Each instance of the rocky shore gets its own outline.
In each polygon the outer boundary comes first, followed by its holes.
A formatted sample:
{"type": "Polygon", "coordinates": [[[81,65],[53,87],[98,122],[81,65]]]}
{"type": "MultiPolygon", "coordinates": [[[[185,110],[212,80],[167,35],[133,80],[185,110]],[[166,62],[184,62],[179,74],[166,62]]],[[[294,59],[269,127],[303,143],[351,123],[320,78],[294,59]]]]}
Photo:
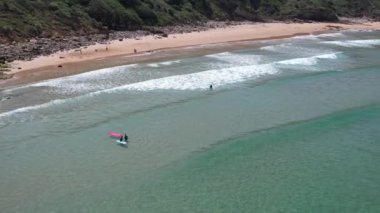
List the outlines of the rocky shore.
{"type": "Polygon", "coordinates": [[[27,42],[15,42],[8,44],[0,44],[0,68],[0,79],[7,79],[13,77],[5,73],[9,70],[6,64],[16,60],[31,60],[36,57],[49,55],[60,51],[73,50],[80,51],[81,49],[93,44],[100,43],[104,44],[112,40],[134,39],[138,39],[143,36],[151,35],[155,35],[157,39],[164,37],[168,37],[169,34],[187,33],[197,31],[203,31],[214,28],[221,28],[232,25],[236,25],[245,23],[247,22],[209,22],[205,23],[200,23],[192,25],[182,25],[163,27],[145,27],[140,30],[134,31],[108,31],[101,34],[94,34],[83,36],[68,36],[53,38],[35,38],[31,39],[27,42]]]}
{"type": "Polygon", "coordinates": [[[13,77],[13,75],[8,74],[5,72],[9,71],[9,69],[8,65],[4,63],[0,63],[0,80],[3,80],[8,79],[13,77]]]}

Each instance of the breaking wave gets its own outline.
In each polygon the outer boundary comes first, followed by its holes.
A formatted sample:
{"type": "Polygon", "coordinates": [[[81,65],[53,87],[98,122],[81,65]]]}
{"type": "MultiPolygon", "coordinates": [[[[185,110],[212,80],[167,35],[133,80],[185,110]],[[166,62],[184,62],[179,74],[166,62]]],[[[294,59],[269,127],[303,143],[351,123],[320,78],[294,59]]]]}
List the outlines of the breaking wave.
{"type": "Polygon", "coordinates": [[[371,48],[380,45],[380,39],[371,39],[369,40],[356,40],[338,41],[327,41],[321,43],[347,47],[354,47],[371,48]]]}
{"type": "Polygon", "coordinates": [[[317,64],[319,59],[337,59],[339,54],[342,54],[339,52],[337,53],[326,54],[310,57],[302,58],[298,58],[286,60],[280,61],[275,64],[288,65],[302,65],[309,66],[317,64]]]}
{"type": "Polygon", "coordinates": [[[261,56],[259,55],[247,55],[239,54],[228,52],[224,52],[222,53],[207,55],[206,56],[206,57],[215,59],[221,61],[229,63],[236,65],[244,66],[245,65],[254,65],[259,64],[259,63],[261,60],[261,56]]]}
{"type": "Polygon", "coordinates": [[[182,61],[180,60],[175,60],[173,61],[168,61],[157,63],[153,63],[147,64],[145,65],[149,67],[153,67],[168,66],[174,64],[180,63],[182,61]]]}

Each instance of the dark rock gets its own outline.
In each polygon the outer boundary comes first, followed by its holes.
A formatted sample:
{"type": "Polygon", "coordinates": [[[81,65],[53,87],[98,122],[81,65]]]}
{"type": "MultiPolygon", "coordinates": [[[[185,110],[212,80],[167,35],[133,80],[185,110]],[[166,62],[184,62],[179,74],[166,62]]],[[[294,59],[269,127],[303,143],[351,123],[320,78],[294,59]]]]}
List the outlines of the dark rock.
{"type": "Polygon", "coordinates": [[[243,19],[243,20],[246,19],[244,20],[249,20],[253,21],[258,20],[258,18],[257,14],[253,12],[249,12],[245,10],[243,10],[239,7],[234,11],[234,15],[243,19]]]}
{"type": "Polygon", "coordinates": [[[295,16],[295,18],[306,20],[320,21],[322,22],[327,21],[331,22],[338,21],[338,18],[334,11],[324,8],[305,8],[307,9],[302,9],[298,11],[298,12],[295,16]]]}
{"type": "Polygon", "coordinates": [[[4,72],[0,72],[0,79],[3,80],[9,79],[13,77],[13,74],[5,74],[4,72]]]}

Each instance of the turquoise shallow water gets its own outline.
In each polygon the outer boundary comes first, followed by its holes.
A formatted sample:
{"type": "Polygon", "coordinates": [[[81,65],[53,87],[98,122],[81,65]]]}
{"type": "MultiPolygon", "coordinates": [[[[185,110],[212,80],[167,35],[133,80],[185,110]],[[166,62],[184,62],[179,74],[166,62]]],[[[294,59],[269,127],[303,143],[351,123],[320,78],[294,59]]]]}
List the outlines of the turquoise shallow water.
{"type": "Polygon", "coordinates": [[[378,195],[380,187],[378,170],[380,166],[378,154],[380,150],[377,142],[380,135],[378,128],[380,124],[380,105],[353,109],[328,115],[307,121],[284,125],[265,130],[252,132],[240,137],[223,141],[218,144],[171,165],[140,188],[134,200],[138,205],[135,211],[140,210],[151,212],[171,212],[192,210],[202,212],[306,212],[378,212],[380,202],[378,195]]]}
{"type": "Polygon", "coordinates": [[[379,212],[380,167],[379,163],[380,113],[380,59],[380,32],[343,32],[317,36],[310,36],[267,42],[246,43],[244,49],[210,55],[157,63],[122,66],[0,91],[0,205],[5,212],[256,212],[379,212]],[[119,146],[105,134],[109,130],[128,133],[131,141],[126,149],[119,146]],[[214,85],[214,90],[208,90],[209,83],[214,85]]]}

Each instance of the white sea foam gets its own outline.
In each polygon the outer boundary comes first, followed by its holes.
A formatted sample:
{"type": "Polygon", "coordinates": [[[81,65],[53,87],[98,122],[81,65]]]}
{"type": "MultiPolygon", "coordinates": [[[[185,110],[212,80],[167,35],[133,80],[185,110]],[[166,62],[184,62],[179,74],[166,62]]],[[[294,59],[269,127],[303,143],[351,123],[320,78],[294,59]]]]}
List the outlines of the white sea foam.
{"type": "Polygon", "coordinates": [[[222,53],[207,55],[205,56],[207,57],[217,59],[217,60],[222,61],[236,65],[240,65],[241,66],[246,65],[250,65],[259,64],[259,63],[261,60],[261,56],[259,55],[247,55],[234,53],[228,52],[224,52],[222,53]]]}
{"type": "Polygon", "coordinates": [[[282,61],[276,62],[276,64],[287,65],[300,65],[309,66],[317,64],[319,59],[337,59],[339,54],[342,54],[339,52],[335,53],[334,53],[319,55],[310,57],[300,58],[291,59],[282,61]]]}
{"type": "Polygon", "coordinates": [[[195,90],[204,89],[208,87],[208,85],[212,84],[215,86],[220,86],[234,83],[241,82],[248,79],[257,78],[261,76],[274,74],[279,71],[270,64],[265,65],[256,65],[235,67],[222,69],[212,70],[189,74],[172,76],[135,83],[98,92],[99,93],[108,92],[112,92],[120,90],[135,90],[140,91],[159,90],[195,90]]]}
{"type": "Polygon", "coordinates": [[[356,47],[371,48],[377,46],[375,45],[380,45],[380,39],[372,39],[368,40],[355,40],[337,41],[330,41],[320,42],[326,44],[330,44],[339,46],[348,47],[356,47]]]}
{"type": "Polygon", "coordinates": [[[29,85],[32,87],[49,87],[51,92],[59,94],[75,94],[89,92],[106,89],[112,87],[113,83],[125,75],[125,71],[127,71],[131,68],[138,66],[137,64],[131,64],[133,65],[128,65],[106,68],[92,71],[84,73],[71,76],[62,77],[62,78],[48,80],[33,84],[29,85]]]}
{"type": "MultiPolygon", "coordinates": [[[[234,67],[219,69],[214,69],[206,71],[188,74],[171,76],[134,83],[108,89],[106,89],[71,98],[54,100],[40,105],[30,106],[18,109],[0,114],[0,118],[2,118],[16,114],[53,106],[74,101],[77,101],[85,97],[91,97],[108,93],[115,93],[128,90],[133,91],[169,90],[202,90],[206,88],[211,84],[217,87],[259,78],[263,76],[278,74],[281,71],[273,65],[279,64],[286,65],[313,65],[320,59],[336,59],[340,53],[327,54],[319,55],[307,58],[298,58],[275,62],[267,64],[257,65],[236,66],[234,67]]],[[[41,85],[48,85],[59,84],[55,81],[48,81],[44,83],[38,83],[41,85]]],[[[105,73],[111,71],[107,69],[103,69],[101,72],[105,73]]]]}
{"type": "Polygon", "coordinates": [[[6,117],[8,117],[12,115],[21,113],[30,111],[35,110],[46,108],[47,108],[54,105],[58,105],[66,102],[66,100],[64,99],[56,99],[58,100],[53,100],[49,102],[43,104],[30,106],[25,107],[16,109],[11,111],[5,112],[0,114],[0,119],[6,117]]]}
{"type": "Polygon", "coordinates": [[[316,40],[320,40],[320,38],[329,37],[342,37],[346,36],[344,34],[340,32],[335,32],[337,33],[326,33],[315,35],[312,34],[308,35],[295,36],[290,38],[291,39],[299,39],[316,40]]]}
{"type": "Polygon", "coordinates": [[[152,64],[147,64],[147,66],[152,67],[159,67],[159,64],[157,63],[150,63],[152,64]]]}
{"type": "Polygon", "coordinates": [[[146,65],[149,67],[153,67],[168,66],[174,64],[180,63],[182,61],[180,60],[176,60],[172,61],[168,61],[157,63],[152,63],[146,65]]]}
{"type": "Polygon", "coordinates": [[[326,50],[317,48],[311,48],[305,47],[301,45],[289,43],[287,43],[283,44],[273,45],[261,47],[260,50],[263,50],[273,52],[283,53],[287,54],[291,54],[306,55],[306,56],[311,55],[321,54],[326,53],[326,50]]]}
{"type": "Polygon", "coordinates": [[[219,53],[207,55],[205,56],[207,57],[219,59],[220,58],[222,59],[226,57],[230,57],[234,55],[233,53],[229,52],[221,52],[223,53],[219,53]]]}
{"type": "Polygon", "coordinates": [[[287,48],[288,48],[292,45],[289,43],[283,43],[285,44],[272,45],[266,46],[259,48],[262,50],[272,51],[276,51],[280,49],[287,48]]]}
{"type": "MultiPolygon", "coordinates": [[[[29,85],[32,86],[36,87],[47,86],[58,87],[63,84],[69,84],[78,82],[84,80],[94,79],[101,78],[103,79],[106,76],[113,73],[116,73],[127,70],[128,68],[132,68],[137,66],[137,64],[132,64],[130,65],[126,65],[120,66],[101,69],[83,73],[75,75],[64,77],[61,78],[48,80],[33,84],[29,85]]],[[[80,86],[80,84],[77,85],[80,86]]]]}
{"type": "Polygon", "coordinates": [[[326,54],[315,56],[315,57],[319,59],[337,59],[340,54],[342,54],[342,52],[337,52],[335,53],[326,54]]]}
{"type": "Polygon", "coordinates": [[[277,64],[288,65],[313,65],[317,64],[317,58],[313,57],[308,57],[310,58],[300,58],[285,60],[277,62],[277,64]]]}
{"type": "Polygon", "coordinates": [[[344,32],[355,32],[353,33],[358,32],[370,32],[379,31],[375,29],[346,29],[348,30],[344,30],[344,32]]]}
{"type": "Polygon", "coordinates": [[[332,37],[344,37],[345,35],[343,33],[339,32],[337,33],[326,33],[318,35],[315,36],[319,38],[332,37]]]}
{"type": "Polygon", "coordinates": [[[300,39],[315,40],[319,40],[317,35],[305,35],[301,36],[295,36],[289,39],[300,39]]]}
{"type": "Polygon", "coordinates": [[[31,111],[47,108],[52,106],[70,102],[87,97],[91,97],[107,93],[111,93],[128,90],[137,91],[146,91],[162,89],[163,90],[195,90],[208,88],[209,85],[220,86],[228,84],[240,82],[248,79],[257,78],[261,76],[274,74],[278,72],[278,70],[268,63],[267,65],[249,66],[245,66],[216,70],[212,70],[196,73],[172,76],[135,83],[113,88],[90,93],[72,98],[54,100],[43,104],[25,107],[6,112],[0,114],[0,119],[14,115],[31,111]]]}

